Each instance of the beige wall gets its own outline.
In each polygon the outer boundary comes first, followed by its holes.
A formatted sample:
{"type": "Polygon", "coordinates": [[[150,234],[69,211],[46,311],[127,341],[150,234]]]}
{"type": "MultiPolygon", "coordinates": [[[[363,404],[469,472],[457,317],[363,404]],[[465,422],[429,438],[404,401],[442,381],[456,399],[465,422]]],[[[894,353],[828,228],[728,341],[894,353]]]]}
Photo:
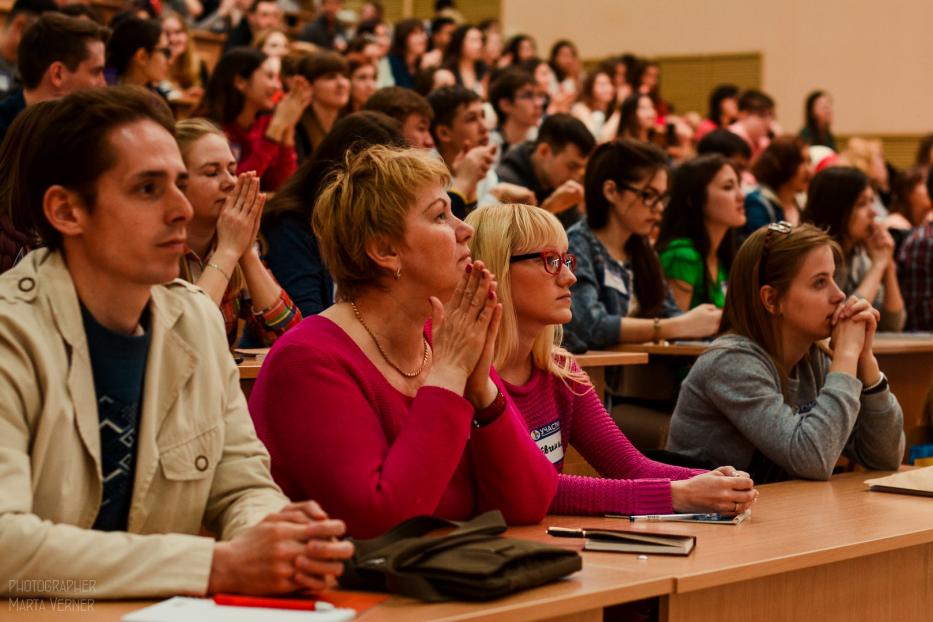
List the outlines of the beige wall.
{"type": "Polygon", "coordinates": [[[506,33],[529,32],[536,36],[542,56],[557,38],[570,38],[576,42],[584,59],[628,51],[645,56],[759,51],[763,56],[762,87],[777,100],[778,118],[787,130],[797,131],[803,119],[803,98],[816,87],[831,91],[836,101],[835,133],[918,134],[933,131],[933,31],[933,3],[926,0],[658,0],[502,0],[502,19],[506,33]]]}

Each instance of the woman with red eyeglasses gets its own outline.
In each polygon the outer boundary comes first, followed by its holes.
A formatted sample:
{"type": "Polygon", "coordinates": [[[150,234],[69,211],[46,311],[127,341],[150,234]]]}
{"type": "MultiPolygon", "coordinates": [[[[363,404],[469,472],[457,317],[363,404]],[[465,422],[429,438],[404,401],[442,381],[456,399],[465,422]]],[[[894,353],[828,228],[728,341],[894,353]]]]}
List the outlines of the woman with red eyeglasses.
{"type": "Polygon", "coordinates": [[[575,283],[576,258],[568,252],[568,239],[559,221],[547,211],[524,205],[493,205],[475,211],[466,219],[476,230],[469,246],[474,259],[481,260],[497,275],[499,301],[503,302],[503,314],[496,342],[494,364],[504,384],[509,400],[518,407],[533,439],[559,473],[558,489],[548,512],[560,514],[658,514],[676,512],[703,512],[740,513],[751,507],[758,495],[749,476],[728,466],[709,472],[667,465],[647,459],[629,441],[612,420],[586,376],[568,352],[560,347],[562,325],[571,319],[571,285],[575,283]],[[572,444],[603,478],[573,476],[562,473],[564,452],[572,444]]]}

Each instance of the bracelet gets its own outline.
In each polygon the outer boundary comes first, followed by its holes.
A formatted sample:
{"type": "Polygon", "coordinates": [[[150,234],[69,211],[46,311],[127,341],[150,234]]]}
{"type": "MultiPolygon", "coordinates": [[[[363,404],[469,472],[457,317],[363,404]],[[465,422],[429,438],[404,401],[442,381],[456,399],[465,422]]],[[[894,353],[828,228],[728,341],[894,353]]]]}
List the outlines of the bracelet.
{"type": "Polygon", "coordinates": [[[661,321],[659,317],[655,317],[653,320],[653,342],[657,344],[661,342],[661,321]]]}
{"type": "Polygon", "coordinates": [[[208,262],[210,263],[205,264],[205,267],[213,268],[218,271],[225,276],[228,281],[231,281],[231,276],[223,269],[217,264],[213,262],[208,262]]]}
{"type": "Polygon", "coordinates": [[[478,429],[486,426],[496,421],[505,411],[507,403],[503,393],[499,390],[491,404],[484,408],[476,410],[472,424],[474,429],[478,429]]]}
{"type": "Polygon", "coordinates": [[[882,392],[888,388],[888,381],[886,377],[882,371],[880,379],[873,384],[867,387],[863,387],[861,394],[866,395],[874,394],[882,392]]]}

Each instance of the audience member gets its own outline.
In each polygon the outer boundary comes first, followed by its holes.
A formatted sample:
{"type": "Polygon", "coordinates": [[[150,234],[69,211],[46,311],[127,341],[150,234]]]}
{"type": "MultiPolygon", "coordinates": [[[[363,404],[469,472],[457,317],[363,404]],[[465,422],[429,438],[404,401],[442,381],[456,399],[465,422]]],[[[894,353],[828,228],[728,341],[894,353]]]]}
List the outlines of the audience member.
{"type": "Polygon", "coordinates": [[[281,188],[270,201],[264,212],[261,229],[266,242],[264,260],[275,277],[306,317],[320,313],[333,304],[334,284],[321,256],[317,240],[311,230],[311,220],[315,203],[325,181],[335,168],[344,163],[348,153],[359,151],[373,145],[406,146],[399,122],[381,113],[367,111],[351,114],[337,121],[314,153],[281,188]]]}
{"type": "Polygon", "coordinates": [[[808,95],[805,102],[805,124],[799,134],[800,138],[809,145],[821,145],[836,151],[837,147],[835,138],[832,133],[831,126],[833,119],[833,100],[829,94],[821,90],[816,90],[808,95]]]}
{"type": "Polygon", "coordinates": [[[194,212],[186,230],[186,251],[181,263],[181,277],[197,285],[219,306],[223,315],[228,342],[232,346],[269,346],[280,335],[300,322],[301,314],[286,293],[275,281],[260,259],[256,239],[265,198],[259,190],[259,178],[252,172],[236,175],[237,164],[223,131],[207,119],[194,118],[181,121],[176,126],[176,138],[189,175],[184,191],[194,212]]]}
{"type": "Polygon", "coordinates": [[[364,106],[364,110],[380,112],[398,120],[402,126],[402,132],[409,145],[416,148],[429,149],[434,148],[434,142],[430,131],[433,112],[430,105],[426,99],[410,89],[396,86],[382,88],[372,95],[364,106]]]}
{"type": "Polygon", "coordinates": [[[752,162],[756,159],[769,144],[774,120],[774,102],[772,98],[763,92],[755,90],[747,90],[740,95],[738,102],[738,119],[727,128],[742,138],[748,143],[752,151],[752,162]]]}
{"type": "Polygon", "coordinates": [[[576,45],[572,41],[565,39],[557,40],[552,46],[549,57],[549,64],[555,76],[556,81],[562,85],[566,90],[580,92],[584,76],[583,68],[576,45]]]}
{"type": "Polygon", "coordinates": [[[391,73],[392,80],[390,84],[410,89],[415,87],[415,75],[421,67],[421,58],[427,50],[427,34],[421,21],[413,18],[400,21],[395,25],[390,49],[387,58],[391,73]]]}
{"type": "Polygon", "coordinates": [[[483,96],[486,92],[485,81],[487,68],[483,60],[483,44],[482,33],[477,26],[466,24],[458,27],[453,33],[443,55],[443,65],[454,74],[457,83],[483,96]]]}
{"type": "Polygon", "coordinates": [[[317,0],[317,17],[303,29],[299,38],[300,40],[310,42],[322,49],[342,52],[347,48],[348,36],[338,17],[338,13],[343,7],[343,0],[317,0]]]}
{"type": "Polygon", "coordinates": [[[0,329],[5,371],[0,382],[3,512],[0,518],[1,573],[10,579],[39,580],[32,596],[80,596],[59,580],[66,560],[69,572],[93,582],[96,597],[123,598],[228,592],[262,594],[324,589],[352,552],[351,544],[332,540],[345,532],[343,522],[330,520],[314,501],[289,504],[269,475],[269,455],[254,432],[215,305],[197,288],[175,278],[185,245],[184,230],[193,213],[181,189],[187,174],[175,141],[170,111],[158,98],[134,88],[117,87],[76,92],[53,104],[24,150],[21,174],[15,182],[16,210],[25,230],[38,231],[45,245],[0,278],[0,329]],[[202,526],[220,540],[199,535],[202,526]]]}
{"type": "Polygon", "coordinates": [[[896,238],[897,248],[911,229],[921,226],[930,219],[933,208],[928,190],[928,173],[926,169],[919,167],[914,167],[897,174],[891,187],[892,200],[888,217],[882,222],[896,238]]]}
{"type": "Polygon", "coordinates": [[[618,138],[628,138],[645,142],[653,142],[657,130],[658,114],[652,99],[646,94],[638,92],[627,97],[622,103],[620,109],[620,117],[618,125],[618,138]]]}
{"type": "Polygon", "coordinates": [[[361,111],[368,100],[376,91],[377,77],[377,66],[364,56],[351,54],[347,57],[349,81],[349,100],[344,110],[345,114],[361,111]]]}
{"type": "Polygon", "coordinates": [[[536,138],[536,132],[544,111],[545,95],[539,92],[533,75],[520,67],[511,67],[494,76],[489,89],[489,102],[493,108],[497,118],[497,126],[490,136],[491,141],[498,145],[500,158],[505,155],[513,145],[517,145],[536,138]]]}
{"type": "Polygon", "coordinates": [[[284,27],[283,11],[277,0],[222,0],[218,10],[197,24],[199,28],[223,33],[227,36],[224,48],[225,52],[235,47],[251,45],[255,33],[270,29],[284,27]]]}
{"type": "Polygon", "coordinates": [[[311,103],[306,107],[296,128],[295,146],[299,163],[308,158],[328,133],[350,100],[350,90],[349,69],[346,59],[336,52],[323,51],[308,55],[299,63],[298,72],[311,87],[311,103]]]}
{"type": "Polygon", "coordinates": [[[198,100],[203,96],[204,90],[209,78],[209,74],[206,64],[201,57],[197,49],[186,20],[177,14],[171,13],[162,18],[162,29],[166,36],[171,55],[169,62],[169,68],[168,77],[172,84],[172,90],[185,99],[198,100]]]}
{"type": "Polygon", "coordinates": [[[512,65],[516,65],[524,61],[538,56],[536,42],[534,38],[527,34],[517,34],[507,40],[503,49],[502,60],[505,61],[505,66],[512,65]]]}
{"type": "Polygon", "coordinates": [[[37,20],[24,34],[19,45],[19,71],[22,77],[23,88],[0,101],[0,142],[13,121],[26,107],[39,102],[58,98],[78,90],[105,85],[104,72],[105,45],[110,31],[92,22],[50,12],[37,20]]]}
{"type": "Polygon", "coordinates": [[[445,187],[449,180],[445,165],[425,150],[373,147],[347,159],[318,196],[312,220],[323,257],[335,280],[339,302],[280,338],[266,357],[249,402],[258,433],[273,455],[273,474],[288,495],[300,498],[311,492],[345,520],[353,537],[372,537],[407,518],[424,514],[463,520],[488,509],[499,509],[509,524],[537,523],[544,517],[557,488],[557,474],[530,437],[520,414],[506,397],[491,364],[502,308],[497,302],[495,278],[480,262],[471,263],[467,244],[474,230],[451,214],[445,187]]]}
{"type": "Polygon", "coordinates": [[[905,447],[902,412],[871,350],[879,316],[866,300],[846,296],[833,282],[833,274],[843,257],[840,247],[824,232],[810,225],[792,226],[781,221],[755,231],[739,250],[731,270],[722,326],[724,333],[694,364],[682,386],[671,424],[668,449],[718,463],[728,462],[748,472],[758,484],[793,478],[827,480],[831,475],[841,454],[870,470],[898,469],[905,447]],[[833,353],[828,355],[821,342],[832,337],[833,353]]]}
{"type": "Polygon", "coordinates": [[[745,196],[745,205],[747,222],[744,229],[744,238],[759,228],[770,223],[786,221],[796,224],[801,220],[801,210],[798,201],[798,195],[806,192],[811,179],[811,171],[809,151],[804,143],[797,137],[785,136],[774,139],[752,164],[751,172],[759,185],[745,196]]]}
{"type": "Polygon", "coordinates": [[[274,101],[281,89],[281,83],[273,60],[257,49],[241,47],[226,52],[216,66],[209,82],[204,96],[193,115],[211,119],[224,129],[238,162],[237,173],[253,171],[260,177],[262,190],[275,191],[296,169],[295,128],[311,99],[311,87],[302,77],[295,78],[292,87],[276,105],[274,101]]]}
{"type": "MultiPolygon", "coordinates": [[[[912,229],[902,244],[898,256],[899,285],[902,292],[906,314],[905,331],[933,331],[933,220],[927,218],[923,224],[912,229]]],[[[929,195],[933,176],[927,176],[927,190],[929,195]]],[[[0,159],[0,165],[4,164],[0,159]]]]}
{"type": "Polygon", "coordinates": [[[252,42],[252,47],[259,49],[268,56],[282,59],[290,52],[290,42],[287,34],[283,29],[273,28],[272,29],[264,30],[257,33],[252,42]]]}
{"type": "Polygon", "coordinates": [[[619,132],[620,112],[615,105],[616,92],[610,76],[605,70],[597,69],[585,77],[579,99],[571,109],[571,113],[583,122],[599,143],[614,139],[619,132]]]}
{"type": "Polygon", "coordinates": [[[818,173],[811,184],[807,199],[806,220],[825,230],[842,249],[841,261],[837,261],[834,279],[845,295],[853,295],[870,302],[880,311],[879,331],[901,331],[905,323],[904,301],[901,296],[894,257],[894,241],[885,227],[875,220],[876,214],[873,208],[873,190],[867,177],[859,170],[849,167],[831,167],[818,173]]]}
{"type": "Polygon", "coordinates": [[[557,215],[566,228],[578,220],[583,209],[583,188],[581,184],[588,159],[595,146],[593,136],[582,122],[568,114],[558,114],[546,118],[535,141],[528,141],[513,148],[504,156],[497,170],[500,180],[529,188],[535,195],[538,206],[557,215]]]}
{"type": "Polygon", "coordinates": [[[152,19],[141,19],[134,17],[129,17],[120,21],[114,28],[106,47],[106,64],[108,71],[112,72],[113,83],[140,86],[165,95],[158,87],[169,76],[169,64],[172,52],[168,45],[168,38],[163,32],[159,21],[152,19]]]}
{"type": "Polygon", "coordinates": [[[629,139],[599,145],[589,160],[584,183],[586,202],[586,218],[568,231],[570,250],[577,260],[576,282],[572,288],[572,321],[566,326],[565,343],[574,350],[601,349],[621,343],[709,337],[718,331],[721,311],[711,304],[703,304],[684,314],[677,305],[665,282],[661,264],[648,236],[657,224],[668,198],[668,173],[666,156],[656,146],[629,139]]]}
{"type": "Polygon", "coordinates": [[[724,156],[729,160],[739,173],[741,182],[743,174],[747,171],[751,158],[751,150],[747,142],[728,130],[721,128],[710,131],[700,139],[697,145],[697,155],[716,154],[724,156]]]}
{"type": "Polygon", "coordinates": [[[708,134],[718,129],[727,128],[738,119],[738,106],[739,88],[733,84],[722,84],[715,87],[710,94],[707,116],[702,120],[695,133],[696,140],[700,141],[708,134]]]}
{"type": "Polygon", "coordinates": [[[22,37],[31,25],[44,13],[48,11],[57,11],[57,6],[53,0],[14,0],[6,17],[5,23],[0,30],[0,100],[22,86],[17,65],[19,56],[18,51],[22,37]]]}
{"type": "Polygon", "coordinates": [[[613,422],[588,379],[567,351],[560,348],[561,326],[570,319],[570,289],[574,281],[575,258],[567,252],[568,244],[562,225],[553,215],[526,205],[497,205],[482,208],[470,215],[467,222],[477,229],[470,248],[475,259],[486,262],[497,276],[497,295],[505,307],[493,359],[509,397],[515,402],[537,444],[560,475],[550,512],[557,514],[649,514],[677,512],[710,511],[732,514],[746,511],[758,496],[750,479],[728,466],[709,473],[654,462],[644,457],[613,422]],[[590,465],[597,469],[602,478],[562,474],[565,452],[570,445],[578,449],[590,465]]]}
{"type": "Polygon", "coordinates": [[[672,176],[670,201],[665,209],[656,246],[667,282],[679,307],[685,311],[710,302],[720,309],[724,306],[728,275],[736,249],[736,228],[742,227],[746,220],[743,195],[738,172],[725,157],[713,154],[689,160],[676,169],[672,176]]]}

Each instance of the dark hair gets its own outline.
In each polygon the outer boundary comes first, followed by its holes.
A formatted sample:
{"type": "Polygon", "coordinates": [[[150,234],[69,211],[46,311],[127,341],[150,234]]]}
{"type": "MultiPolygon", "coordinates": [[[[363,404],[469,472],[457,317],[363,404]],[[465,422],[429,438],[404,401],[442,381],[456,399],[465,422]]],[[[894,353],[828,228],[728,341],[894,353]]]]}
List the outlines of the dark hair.
{"type": "Polygon", "coordinates": [[[821,128],[817,123],[814,112],[814,107],[817,100],[821,97],[827,95],[826,91],[819,90],[815,90],[808,95],[805,101],[805,126],[809,131],[811,143],[819,144],[825,141],[829,133],[829,128],[821,128]]]}
{"type": "Polygon", "coordinates": [[[562,48],[567,47],[573,50],[575,55],[578,56],[578,51],[575,45],[572,41],[565,39],[560,39],[552,45],[549,56],[549,64],[559,83],[568,77],[556,64],[556,57],[562,48]]]}
{"type": "MultiPolygon", "coordinates": [[[[734,167],[724,156],[717,154],[699,156],[683,163],[672,173],[670,202],[664,211],[659,234],[655,246],[659,253],[667,248],[675,238],[688,238],[703,260],[704,267],[700,290],[693,293],[699,297],[701,303],[712,302],[709,296],[709,284],[716,281],[716,275],[711,275],[706,268],[706,259],[710,252],[711,243],[704,220],[704,208],[708,198],[708,186],[724,167],[734,167]]],[[[733,228],[727,232],[716,252],[721,267],[728,274],[736,251],[736,232],[733,228]]],[[[737,180],[739,174],[736,170],[737,180]]]]}
{"type": "MultiPolygon", "coordinates": [[[[61,246],[62,236],[47,220],[44,213],[44,195],[51,186],[58,185],[77,192],[87,209],[95,207],[98,178],[117,163],[108,138],[114,129],[139,121],[148,120],[158,124],[171,134],[175,133],[172,112],[159,96],[140,87],[121,86],[81,90],[56,101],[25,145],[18,178],[13,181],[12,196],[17,197],[12,216],[14,226],[18,231],[38,233],[45,245],[54,250],[61,246]]],[[[17,139],[8,135],[7,141],[17,139]]]]}
{"type": "Polygon", "coordinates": [[[136,17],[128,17],[117,24],[114,28],[106,49],[106,66],[116,71],[116,76],[123,76],[127,71],[134,56],[139,49],[144,49],[149,54],[154,50],[162,34],[162,28],[159,21],[152,19],[140,19],[136,17]]]}
{"type": "Polygon", "coordinates": [[[396,147],[406,147],[407,143],[401,131],[401,122],[380,112],[363,111],[350,114],[338,120],[314,152],[285,183],[265,207],[263,218],[263,225],[286,213],[297,213],[309,227],[314,205],[320,190],[334,169],[345,161],[348,153],[359,151],[373,145],[386,145],[396,147]]]}
{"type": "MultiPolygon", "coordinates": [[[[613,75],[603,67],[600,67],[588,73],[585,77],[581,87],[581,91],[579,97],[582,102],[592,109],[594,101],[593,94],[593,90],[596,80],[599,75],[604,75],[608,77],[611,85],[613,83],[613,75]]],[[[614,100],[609,102],[609,107],[606,112],[606,118],[610,116],[613,110],[615,102],[614,100]]]]}
{"type": "Polygon", "coordinates": [[[260,50],[251,47],[239,46],[231,49],[224,54],[216,65],[208,83],[201,101],[192,115],[208,118],[222,125],[233,122],[243,109],[245,98],[235,86],[235,78],[238,76],[248,81],[253,74],[267,60],[267,55],[260,50]]]}
{"type": "Polygon", "coordinates": [[[6,23],[9,24],[20,14],[26,14],[39,17],[46,12],[52,12],[58,10],[57,4],[52,0],[15,0],[6,19],[6,23]]]}
{"type": "Polygon", "coordinates": [[[25,89],[34,89],[38,87],[44,75],[51,65],[57,61],[63,63],[69,71],[75,71],[80,63],[89,58],[88,43],[95,41],[106,42],[110,31],[89,20],[70,17],[52,12],[41,16],[23,35],[18,48],[18,65],[25,89]]]}
{"type": "Polygon", "coordinates": [[[395,86],[380,88],[368,99],[364,106],[364,110],[380,112],[403,123],[411,114],[420,114],[430,121],[433,117],[433,112],[430,105],[426,99],[411,89],[395,86]]]}
{"type": "Polygon", "coordinates": [[[798,168],[804,161],[803,151],[806,147],[802,140],[793,136],[782,136],[774,139],[755,161],[750,169],[758,182],[776,191],[795,176],[798,168]]]}
{"type": "Polygon", "coordinates": [[[526,34],[517,34],[508,39],[508,40],[505,44],[503,50],[503,55],[510,54],[511,56],[511,63],[515,64],[519,62],[518,52],[522,42],[527,40],[533,42],[534,42],[534,38],[530,35],[526,34]]]}
{"type": "Polygon", "coordinates": [[[102,25],[103,21],[99,11],[90,6],[82,4],[70,4],[58,9],[58,12],[70,17],[81,18],[85,18],[102,25]]]}
{"type": "Polygon", "coordinates": [[[733,84],[720,84],[711,91],[709,98],[709,105],[707,118],[714,123],[717,127],[721,127],[721,106],[723,101],[727,99],[737,99],[739,95],[739,88],[733,84]]]}
{"type": "Polygon", "coordinates": [[[340,54],[332,51],[318,51],[303,57],[299,62],[297,68],[297,74],[301,75],[310,83],[312,83],[321,77],[336,73],[349,76],[349,68],[347,60],[340,54]]]}
{"type": "Polygon", "coordinates": [[[750,160],[752,156],[751,149],[747,142],[739,136],[728,130],[723,128],[718,128],[705,135],[699,142],[697,146],[697,150],[700,155],[716,153],[728,158],[740,156],[750,160]]]}
{"type": "Polygon", "coordinates": [[[642,98],[646,98],[652,101],[653,106],[654,102],[650,96],[636,91],[624,99],[620,107],[620,119],[619,123],[618,136],[636,138],[640,135],[640,124],[637,114],[639,104],[642,98]]]}
{"type": "Polygon", "coordinates": [[[432,19],[430,23],[431,42],[433,46],[433,36],[442,28],[449,25],[456,25],[457,21],[451,17],[446,15],[442,15],[432,19]]]}
{"type": "Polygon", "coordinates": [[[476,92],[459,85],[449,87],[444,87],[429,94],[427,100],[433,111],[433,119],[431,123],[431,132],[437,144],[436,128],[438,125],[451,126],[458,110],[482,99],[476,92]]]}
{"type": "Polygon", "coordinates": [[[933,134],[928,134],[923,137],[919,143],[918,146],[915,158],[915,164],[919,166],[929,166],[931,163],[931,151],[933,151],[933,134]]]}
{"type": "Polygon", "coordinates": [[[363,34],[358,34],[349,42],[345,51],[347,55],[364,52],[367,45],[379,45],[374,35],[366,33],[363,34]]]}
{"type": "Polygon", "coordinates": [[[432,91],[434,87],[434,77],[436,73],[442,67],[435,66],[418,69],[413,77],[414,81],[414,88],[415,92],[422,96],[427,97],[432,91]]]}
{"type": "MultiPolygon", "coordinates": [[[[618,184],[634,185],[653,177],[660,171],[667,171],[667,156],[657,147],[651,144],[629,139],[622,139],[600,145],[590,157],[586,170],[584,184],[587,223],[592,230],[597,231],[607,226],[613,206],[604,195],[603,186],[608,179],[618,184]]],[[[662,306],[667,293],[661,264],[647,236],[631,235],[624,248],[631,260],[634,277],[633,288],[639,302],[639,316],[644,317],[655,317],[662,306]]]]}
{"type": "Polygon", "coordinates": [[[499,102],[503,99],[513,102],[518,91],[528,85],[536,86],[533,75],[520,66],[512,66],[494,75],[489,90],[489,100],[501,124],[506,120],[507,116],[499,106],[499,102]]]}
{"type": "Polygon", "coordinates": [[[404,58],[406,53],[407,38],[414,32],[418,30],[425,30],[423,22],[415,18],[402,20],[395,24],[389,54],[404,58]]]}
{"type": "Polygon", "coordinates": [[[758,90],[750,89],[743,92],[739,98],[738,103],[738,107],[739,111],[754,113],[765,113],[773,110],[775,106],[774,101],[770,96],[758,90]]]}
{"type": "Polygon", "coordinates": [[[841,243],[847,235],[849,221],[854,207],[861,193],[870,185],[868,177],[861,171],[853,167],[830,167],[821,171],[814,177],[809,186],[806,208],[803,213],[804,218],[818,227],[827,230],[828,234],[841,243]]]}
{"type": "MultiPolygon", "coordinates": [[[[464,24],[457,27],[453,33],[451,39],[444,52],[443,59],[443,65],[452,70],[455,74],[459,76],[459,63],[461,59],[463,47],[466,37],[471,30],[475,30],[482,35],[482,31],[475,25],[471,24],[464,24]]],[[[486,64],[481,60],[477,59],[474,63],[474,69],[476,73],[477,79],[482,79],[486,71],[486,64]]]]}
{"type": "Polygon", "coordinates": [[[924,167],[915,166],[896,174],[891,184],[891,203],[889,209],[890,213],[901,213],[915,228],[923,223],[913,221],[910,205],[910,196],[917,186],[928,183],[928,173],[924,167]]]}
{"type": "Polygon", "coordinates": [[[371,19],[359,23],[356,30],[357,37],[364,35],[375,35],[376,28],[383,23],[381,19],[371,19]]]}
{"type": "Polygon", "coordinates": [[[562,113],[557,113],[546,118],[540,127],[535,145],[548,144],[553,152],[560,152],[568,145],[575,145],[583,157],[588,157],[596,145],[595,139],[592,134],[580,120],[570,114],[562,113]]]}

